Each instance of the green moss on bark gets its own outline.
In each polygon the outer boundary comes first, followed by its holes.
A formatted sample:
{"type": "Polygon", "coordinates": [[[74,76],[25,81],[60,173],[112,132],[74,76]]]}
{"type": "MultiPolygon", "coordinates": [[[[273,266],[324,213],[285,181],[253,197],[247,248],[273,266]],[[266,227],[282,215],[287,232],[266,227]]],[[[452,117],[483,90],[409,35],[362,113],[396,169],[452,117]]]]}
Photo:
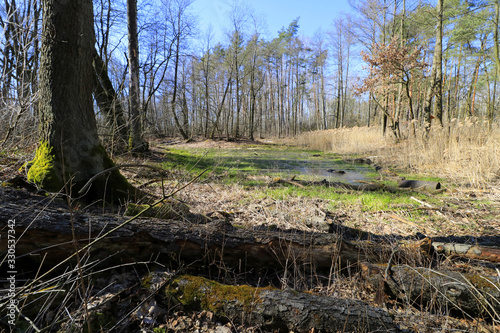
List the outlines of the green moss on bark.
{"type": "MultiPolygon", "coordinates": [[[[27,177],[29,181],[34,183],[41,188],[50,192],[59,192],[64,186],[64,180],[71,180],[72,194],[76,197],[81,195],[76,193],[84,187],[90,178],[96,174],[103,171],[114,167],[115,165],[107,153],[104,147],[100,144],[94,147],[91,151],[81,158],[81,162],[78,166],[78,170],[74,170],[62,163],[48,142],[42,141],[37,149],[35,157],[29,164],[27,177]],[[63,176],[63,169],[66,174],[63,176]],[[77,174],[79,177],[72,177],[77,174]],[[88,172],[93,169],[93,173],[88,172]]],[[[117,169],[108,172],[102,173],[99,177],[95,178],[85,193],[84,199],[90,200],[101,199],[110,202],[122,202],[126,200],[134,200],[137,194],[135,189],[117,169]]]]}
{"type": "Polygon", "coordinates": [[[224,309],[226,302],[234,302],[248,312],[258,304],[262,302],[259,296],[263,290],[273,289],[269,287],[263,288],[257,288],[246,285],[235,286],[222,284],[200,277],[186,275],[175,278],[169,286],[165,290],[166,297],[172,297],[187,308],[196,310],[200,309],[214,312],[217,316],[225,316],[224,309]]]}
{"type": "Polygon", "coordinates": [[[52,149],[46,141],[42,141],[36,151],[35,157],[29,164],[29,169],[27,175],[27,180],[50,192],[58,192],[64,185],[57,169],[57,165],[60,163],[57,158],[52,149]]]}

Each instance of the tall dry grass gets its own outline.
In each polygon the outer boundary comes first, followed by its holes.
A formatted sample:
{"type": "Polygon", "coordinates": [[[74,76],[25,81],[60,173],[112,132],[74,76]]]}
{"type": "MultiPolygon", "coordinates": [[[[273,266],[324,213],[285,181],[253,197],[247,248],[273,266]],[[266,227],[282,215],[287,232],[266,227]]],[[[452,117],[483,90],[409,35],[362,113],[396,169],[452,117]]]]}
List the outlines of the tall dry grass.
{"type": "Polygon", "coordinates": [[[497,124],[490,128],[487,122],[472,117],[462,121],[454,119],[443,127],[433,127],[427,136],[423,128],[414,123],[417,127],[414,132],[411,128],[412,124],[407,124],[403,130],[407,137],[399,142],[389,135],[382,136],[380,127],[359,127],[310,132],[304,134],[298,137],[296,142],[300,145],[315,149],[342,154],[354,154],[372,157],[376,162],[385,166],[391,166],[410,172],[432,176],[442,177],[459,184],[472,186],[478,188],[483,188],[500,179],[500,128],[497,124]]]}

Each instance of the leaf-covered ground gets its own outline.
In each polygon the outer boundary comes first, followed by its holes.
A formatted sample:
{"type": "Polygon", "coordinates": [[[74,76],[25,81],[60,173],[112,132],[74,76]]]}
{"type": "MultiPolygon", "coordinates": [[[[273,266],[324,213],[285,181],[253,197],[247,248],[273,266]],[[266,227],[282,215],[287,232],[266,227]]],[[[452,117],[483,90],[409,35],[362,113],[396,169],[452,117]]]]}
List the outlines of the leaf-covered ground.
{"type": "MultiPolygon", "coordinates": [[[[491,184],[490,188],[479,190],[433,177],[424,177],[407,173],[403,170],[388,170],[382,165],[378,165],[376,159],[357,156],[343,156],[271,143],[238,143],[219,141],[207,141],[188,143],[168,140],[154,144],[152,157],[137,162],[161,166],[166,170],[165,187],[170,189],[206,170],[201,179],[179,193],[178,197],[190,205],[195,213],[204,213],[214,211],[224,211],[230,213],[235,224],[255,224],[288,228],[323,231],[322,222],[334,218],[347,226],[382,235],[412,236],[418,233],[428,236],[485,237],[500,234],[500,184],[491,184]],[[421,190],[402,190],[395,193],[388,191],[359,191],[319,186],[302,187],[278,183],[276,179],[291,179],[326,180],[351,184],[370,183],[394,186],[403,178],[441,182],[442,189],[437,191],[421,190]]],[[[160,176],[148,170],[146,174],[128,174],[140,185],[160,176]]],[[[158,192],[160,181],[145,187],[158,192]]]]}
{"type": "MultiPolygon", "coordinates": [[[[487,189],[478,190],[463,184],[456,184],[444,179],[409,174],[403,169],[388,169],[378,164],[376,159],[364,156],[344,156],[272,143],[206,141],[189,143],[173,140],[164,140],[154,144],[152,157],[137,161],[161,166],[167,171],[163,181],[164,189],[172,191],[205,170],[203,177],[178,194],[177,198],[188,204],[193,212],[199,213],[216,212],[228,218],[233,225],[243,227],[264,226],[268,228],[302,230],[318,232],[333,232],[339,225],[386,238],[395,242],[399,239],[419,239],[425,236],[452,242],[465,243],[479,242],[485,245],[498,245],[500,233],[500,184],[493,184],[487,189]],[[390,191],[358,191],[320,186],[301,187],[277,182],[278,179],[325,180],[352,183],[371,183],[395,186],[402,178],[434,181],[442,183],[442,190],[404,190],[394,193],[390,191]]],[[[420,332],[441,332],[457,330],[493,332],[499,326],[479,320],[468,320],[422,312],[412,306],[395,303],[390,310],[405,328],[420,332]]],[[[375,291],[362,288],[358,278],[342,272],[329,286],[309,284],[309,290],[324,294],[372,302],[375,291]]],[[[443,263],[445,269],[491,275],[497,274],[499,265],[484,265],[457,258],[443,263]]],[[[146,183],[153,175],[144,176],[139,173],[134,178],[138,185],[146,183]]],[[[151,191],[160,193],[159,182],[145,186],[151,191]]]]}
{"type": "MultiPolygon", "coordinates": [[[[500,186],[494,183],[486,189],[479,190],[443,179],[407,174],[404,169],[388,169],[374,158],[367,156],[344,156],[274,143],[207,141],[187,143],[177,140],[160,140],[152,143],[152,153],[142,157],[116,156],[117,164],[147,164],[162,168],[162,173],[146,168],[129,168],[121,171],[137,186],[154,194],[172,193],[202,173],[201,177],[176,194],[175,198],[189,205],[191,212],[224,218],[237,228],[261,227],[276,230],[302,230],[322,233],[335,232],[343,228],[360,231],[351,237],[384,239],[398,245],[425,237],[440,238],[450,242],[473,243],[497,246],[500,235],[500,186]],[[357,191],[340,187],[328,187],[319,185],[297,186],[294,181],[299,180],[343,182],[350,184],[383,184],[389,188],[396,187],[402,177],[440,182],[443,188],[439,190],[357,191]]],[[[119,267],[93,280],[89,309],[98,309],[91,314],[94,330],[117,327],[159,332],[260,332],[258,327],[244,327],[215,316],[209,311],[187,311],[161,302],[155,295],[155,286],[168,279],[170,272],[137,271],[119,267]]],[[[403,302],[386,303],[387,309],[403,327],[416,332],[448,332],[455,331],[494,332],[500,326],[490,320],[451,317],[444,313],[432,313],[403,302]]],[[[344,269],[332,271],[330,276],[298,276],[276,277],[282,284],[277,288],[299,288],[310,293],[359,300],[374,305],[375,291],[365,284],[356,272],[344,269]]],[[[500,266],[457,258],[449,258],[441,263],[441,268],[461,272],[470,272],[487,275],[499,274],[500,266]]],[[[6,160],[1,179],[6,180],[19,166],[15,159],[6,160]]],[[[57,327],[69,330],[77,324],[69,321],[57,327]]],[[[242,277],[228,270],[226,276],[234,274],[234,281],[242,281],[242,277]]],[[[83,312],[74,309],[73,316],[83,316],[83,312]]],[[[43,313],[47,323],[54,314],[43,313]]],[[[418,258],[408,258],[418,263],[418,258]]]]}

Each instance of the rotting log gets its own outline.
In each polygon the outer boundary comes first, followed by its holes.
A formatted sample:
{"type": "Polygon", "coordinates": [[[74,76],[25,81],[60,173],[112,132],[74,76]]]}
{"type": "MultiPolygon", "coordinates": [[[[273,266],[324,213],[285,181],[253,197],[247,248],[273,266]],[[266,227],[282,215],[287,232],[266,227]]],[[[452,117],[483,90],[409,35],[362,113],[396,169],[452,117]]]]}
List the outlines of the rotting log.
{"type": "MultiPolygon", "coordinates": [[[[425,238],[419,241],[419,245],[423,252],[429,254],[433,253],[440,254],[451,257],[459,257],[492,262],[500,262],[500,249],[497,247],[474,244],[459,243],[448,241],[450,242],[436,241],[429,238],[425,238]]],[[[497,237],[489,242],[491,243],[498,242],[497,237]]]]}
{"type": "Polygon", "coordinates": [[[403,180],[398,183],[398,187],[402,188],[406,188],[417,189],[422,188],[432,190],[437,190],[441,189],[441,183],[439,182],[430,181],[414,180],[403,180]]]}
{"type": "Polygon", "coordinates": [[[498,277],[488,276],[483,276],[479,274],[462,273],[440,270],[438,271],[422,267],[398,266],[391,266],[388,270],[387,266],[367,263],[360,263],[362,276],[376,289],[381,301],[386,297],[394,300],[398,300],[419,308],[441,313],[448,311],[454,315],[500,320],[500,282],[498,277]]]}
{"type": "Polygon", "coordinates": [[[428,252],[432,249],[435,253],[442,254],[449,256],[456,256],[468,258],[478,260],[483,260],[493,262],[500,262],[500,249],[492,247],[469,244],[447,243],[445,242],[427,241],[421,240],[421,247],[424,251],[428,252]]]}
{"type": "Polygon", "coordinates": [[[378,191],[382,190],[394,193],[402,190],[400,189],[418,189],[439,190],[443,186],[438,182],[414,180],[403,180],[398,183],[398,187],[388,186],[384,184],[369,183],[357,184],[353,184],[341,182],[332,182],[325,179],[318,181],[311,181],[299,180],[294,177],[291,179],[284,179],[280,178],[274,179],[274,184],[288,184],[300,187],[311,186],[321,186],[339,188],[350,190],[363,191],[378,191]]]}
{"type": "Polygon", "coordinates": [[[372,332],[376,331],[391,332],[399,332],[400,330],[391,317],[385,310],[371,306],[361,301],[328,297],[298,292],[288,289],[284,291],[270,288],[256,288],[245,285],[241,286],[224,285],[199,277],[181,276],[174,279],[165,289],[166,302],[171,305],[172,301],[188,309],[212,311],[216,316],[225,318],[235,323],[256,326],[265,331],[295,332],[312,332],[317,330],[323,332],[372,332]]]}
{"type": "Polygon", "coordinates": [[[313,181],[299,180],[294,177],[294,178],[288,180],[288,179],[277,178],[273,180],[273,184],[288,184],[293,185],[298,187],[313,186],[321,186],[337,188],[349,190],[362,191],[378,191],[382,190],[394,193],[402,190],[392,186],[387,186],[384,184],[364,183],[362,184],[353,184],[341,182],[334,182],[328,181],[324,179],[320,181],[313,181]]]}
{"type": "MultiPolygon", "coordinates": [[[[167,265],[172,264],[172,260],[189,264],[197,261],[202,265],[211,265],[217,263],[240,268],[245,272],[251,268],[266,269],[328,270],[339,262],[345,265],[360,261],[385,262],[388,255],[379,245],[368,250],[357,244],[343,240],[341,235],[326,233],[274,230],[255,228],[236,228],[223,219],[201,224],[196,222],[199,216],[191,215],[181,220],[149,218],[141,218],[131,221],[91,247],[91,254],[94,259],[106,258],[112,255],[114,260],[120,263],[146,261],[158,255],[157,261],[167,265]]],[[[73,232],[80,248],[91,242],[98,236],[126,222],[129,218],[116,214],[103,213],[101,209],[87,210],[75,209],[71,212],[63,200],[33,194],[8,188],[0,188],[0,229],[2,234],[6,233],[9,220],[15,220],[16,240],[16,252],[18,265],[25,261],[27,267],[36,270],[43,257],[44,268],[49,268],[65,259],[74,252],[73,232]]],[[[0,253],[5,253],[7,244],[0,241],[0,253]]]]}

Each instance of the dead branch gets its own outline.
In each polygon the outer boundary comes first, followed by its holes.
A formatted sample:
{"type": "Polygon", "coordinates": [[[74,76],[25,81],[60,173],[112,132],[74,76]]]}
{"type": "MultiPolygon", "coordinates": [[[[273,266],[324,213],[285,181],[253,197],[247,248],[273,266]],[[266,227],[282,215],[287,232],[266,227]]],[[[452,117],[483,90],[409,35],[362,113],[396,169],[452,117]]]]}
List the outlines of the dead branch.
{"type": "Polygon", "coordinates": [[[386,266],[367,263],[361,263],[363,277],[379,290],[381,285],[387,298],[407,303],[421,309],[425,308],[435,312],[440,312],[444,310],[450,310],[452,314],[500,320],[500,284],[498,277],[484,276],[477,274],[468,274],[441,270],[439,271],[421,267],[412,267],[404,265],[398,266],[393,266],[388,270],[386,266]],[[384,276],[385,271],[389,272],[389,276],[384,276]]]}

